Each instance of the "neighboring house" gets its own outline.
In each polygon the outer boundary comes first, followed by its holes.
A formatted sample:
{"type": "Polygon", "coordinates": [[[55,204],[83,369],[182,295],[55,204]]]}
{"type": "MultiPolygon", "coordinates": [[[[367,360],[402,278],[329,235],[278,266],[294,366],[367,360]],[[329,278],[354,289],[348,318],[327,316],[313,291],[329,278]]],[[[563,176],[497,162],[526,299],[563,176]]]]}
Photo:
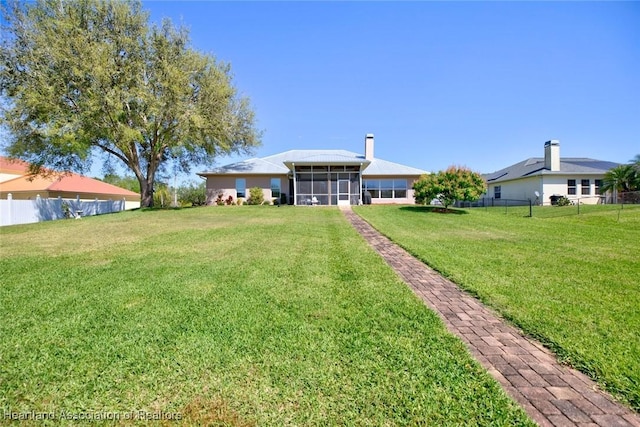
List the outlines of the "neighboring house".
{"type": "Polygon", "coordinates": [[[124,200],[126,209],[138,208],[140,204],[140,194],[97,180],[73,173],[69,174],[53,174],[49,176],[35,176],[29,173],[27,163],[17,160],[0,157],[0,199],[7,199],[10,193],[13,200],[35,200],[38,196],[42,199],[54,199],[60,197],[64,199],[74,199],[80,201],[104,201],[109,200],[120,201],[124,200]]]}
{"type": "Polygon", "coordinates": [[[374,157],[374,135],[367,134],[365,140],[365,155],[343,150],[292,150],[261,158],[255,158],[225,166],[215,170],[197,174],[206,178],[207,196],[207,204],[213,204],[217,198],[226,199],[230,196],[235,200],[249,198],[249,188],[258,187],[262,189],[265,200],[298,205],[355,205],[369,201],[367,196],[371,195],[371,203],[378,204],[386,203],[407,204],[414,204],[412,185],[426,171],[380,159],[374,157]]]}
{"type": "Polygon", "coordinates": [[[484,175],[488,185],[487,197],[497,199],[537,200],[539,204],[550,205],[552,196],[565,196],[574,202],[579,201],[584,204],[606,203],[610,201],[610,196],[604,196],[599,193],[605,173],[610,169],[620,165],[618,163],[587,158],[560,158],[560,145],[558,140],[550,140],[544,144],[544,158],[531,158],[493,173],[484,175]]]}

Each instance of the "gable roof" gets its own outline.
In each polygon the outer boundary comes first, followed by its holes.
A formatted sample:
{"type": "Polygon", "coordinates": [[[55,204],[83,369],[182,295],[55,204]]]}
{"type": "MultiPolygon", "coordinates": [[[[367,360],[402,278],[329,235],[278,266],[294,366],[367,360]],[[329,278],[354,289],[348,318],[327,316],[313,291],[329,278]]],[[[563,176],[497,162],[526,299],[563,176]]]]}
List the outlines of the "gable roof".
{"type": "Polygon", "coordinates": [[[421,175],[429,173],[427,171],[396,163],[376,158],[374,158],[368,168],[363,172],[363,176],[384,175],[396,175],[400,176],[405,175],[421,175]]]}
{"type": "Polygon", "coordinates": [[[604,174],[610,169],[620,165],[618,163],[587,158],[560,158],[560,171],[551,171],[545,168],[545,162],[544,158],[531,158],[492,173],[483,175],[486,180],[491,183],[518,179],[531,176],[548,175],[597,174],[604,174]]]}
{"type": "Polygon", "coordinates": [[[201,176],[215,175],[276,174],[288,174],[295,165],[363,165],[363,176],[372,175],[420,175],[428,172],[419,169],[379,159],[367,160],[363,155],[345,150],[290,150],[285,152],[261,158],[254,158],[220,167],[211,171],[197,173],[201,176]]]}
{"type": "Polygon", "coordinates": [[[20,161],[15,162],[0,156],[0,167],[4,168],[8,165],[13,165],[15,172],[22,172],[22,175],[4,182],[0,183],[0,192],[9,193],[48,191],[53,192],[71,192],[81,194],[102,194],[111,196],[134,197],[139,197],[139,194],[108,183],[74,173],[66,174],[53,174],[46,176],[28,174],[28,164],[20,161]]]}
{"type": "Polygon", "coordinates": [[[28,172],[29,165],[28,163],[18,159],[12,159],[5,157],[0,156],[0,173],[3,173],[19,175],[27,174],[28,172]]]}
{"type": "Polygon", "coordinates": [[[0,186],[2,192],[34,192],[38,191],[65,192],[71,192],[81,194],[101,194],[115,196],[139,196],[139,194],[95,179],[86,177],[76,174],[71,175],[53,176],[46,177],[26,175],[1,183],[0,186]]]}

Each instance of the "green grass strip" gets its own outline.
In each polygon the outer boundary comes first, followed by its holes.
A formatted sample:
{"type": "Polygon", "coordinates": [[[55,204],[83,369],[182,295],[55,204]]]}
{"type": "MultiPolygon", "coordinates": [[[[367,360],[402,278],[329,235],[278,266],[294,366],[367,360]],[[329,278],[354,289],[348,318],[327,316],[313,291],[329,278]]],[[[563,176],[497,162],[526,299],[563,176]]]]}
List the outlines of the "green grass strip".
{"type": "Polygon", "coordinates": [[[256,425],[532,425],[524,413],[471,357],[461,342],[446,332],[440,320],[420,302],[360,237],[337,209],[241,206],[127,213],[1,228],[0,295],[0,407],[7,411],[67,411],[147,411],[180,412],[187,424],[256,425]]]}
{"type": "Polygon", "coordinates": [[[603,387],[636,410],[640,410],[640,240],[640,209],[636,207],[581,206],[581,215],[567,213],[564,207],[538,207],[533,218],[528,218],[528,208],[478,208],[459,210],[457,214],[436,214],[427,207],[367,206],[356,208],[357,212],[379,230],[429,265],[465,288],[553,350],[562,361],[588,374],[603,387]]]}

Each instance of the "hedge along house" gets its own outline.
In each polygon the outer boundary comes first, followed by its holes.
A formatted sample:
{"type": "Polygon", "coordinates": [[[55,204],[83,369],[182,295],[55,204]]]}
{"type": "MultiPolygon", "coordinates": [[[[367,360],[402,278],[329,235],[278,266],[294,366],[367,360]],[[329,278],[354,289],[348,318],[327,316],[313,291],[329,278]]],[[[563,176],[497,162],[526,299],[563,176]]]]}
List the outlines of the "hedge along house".
{"type": "Polygon", "coordinates": [[[600,195],[600,189],[605,173],[610,169],[619,165],[618,163],[587,158],[560,158],[560,144],[558,140],[551,140],[544,143],[544,158],[530,158],[493,173],[484,175],[487,182],[487,197],[497,199],[537,200],[539,204],[547,205],[551,204],[551,196],[564,196],[575,202],[579,201],[583,204],[593,204],[610,202],[610,195],[600,195]]]}
{"type": "Polygon", "coordinates": [[[343,150],[292,150],[261,158],[255,158],[221,167],[213,171],[198,173],[201,177],[206,178],[207,204],[212,204],[219,198],[226,200],[230,195],[235,202],[239,199],[246,199],[250,188],[257,187],[262,189],[265,200],[298,205],[356,205],[363,202],[365,192],[371,196],[371,202],[375,204],[414,204],[412,185],[426,171],[380,159],[374,157],[374,135],[367,134],[365,140],[365,155],[343,150]]]}

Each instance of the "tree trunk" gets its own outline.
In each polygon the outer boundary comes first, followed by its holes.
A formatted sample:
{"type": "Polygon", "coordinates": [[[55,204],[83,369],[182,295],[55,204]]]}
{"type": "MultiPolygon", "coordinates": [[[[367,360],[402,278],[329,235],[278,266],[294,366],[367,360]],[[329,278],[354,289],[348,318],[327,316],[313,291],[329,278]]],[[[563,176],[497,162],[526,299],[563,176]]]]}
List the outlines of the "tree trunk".
{"type": "Polygon", "coordinates": [[[141,208],[154,207],[153,188],[153,182],[149,183],[146,179],[140,179],[141,199],[141,208]]]}

